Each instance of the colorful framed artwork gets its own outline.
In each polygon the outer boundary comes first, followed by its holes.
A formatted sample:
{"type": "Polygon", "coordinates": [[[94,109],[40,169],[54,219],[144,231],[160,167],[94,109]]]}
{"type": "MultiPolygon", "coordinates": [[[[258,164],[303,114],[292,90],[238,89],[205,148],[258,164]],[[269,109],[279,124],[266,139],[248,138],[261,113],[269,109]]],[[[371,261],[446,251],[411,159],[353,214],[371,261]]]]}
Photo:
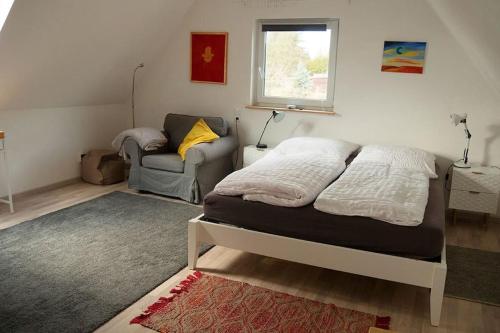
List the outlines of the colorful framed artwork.
{"type": "Polygon", "coordinates": [[[191,81],[194,82],[220,84],[226,84],[227,78],[227,59],[228,33],[224,32],[191,32],[191,81]]]}
{"type": "Polygon", "coordinates": [[[384,46],[382,66],[381,70],[384,72],[392,72],[403,73],[422,74],[423,72],[426,48],[427,42],[411,42],[389,41],[385,41],[384,46]]]}

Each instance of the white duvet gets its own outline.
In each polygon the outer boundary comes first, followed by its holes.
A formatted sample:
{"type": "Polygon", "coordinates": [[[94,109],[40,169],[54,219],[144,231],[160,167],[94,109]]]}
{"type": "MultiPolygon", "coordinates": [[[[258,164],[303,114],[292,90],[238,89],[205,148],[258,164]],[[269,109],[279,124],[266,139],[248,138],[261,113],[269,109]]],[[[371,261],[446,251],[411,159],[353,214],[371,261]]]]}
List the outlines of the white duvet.
{"type": "Polygon", "coordinates": [[[229,175],[215,186],[214,192],[221,195],[237,196],[241,195],[244,200],[257,201],[279,206],[294,207],[304,206],[312,202],[323,189],[342,173],[346,166],[345,161],[349,155],[357,149],[358,145],[337,140],[317,138],[295,138],[284,141],[264,157],[251,165],[229,175]]]}
{"type": "Polygon", "coordinates": [[[428,177],[422,172],[399,168],[394,168],[387,164],[365,163],[356,163],[349,166],[342,176],[319,195],[314,204],[315,208],[324,212],[338,215],[361,216],[368,217],[403,226],[415,226],[420,224],[423,220],[428,197],[429,181],[428,177]]]}
{"type": "Polygon", "coordinates": [[[429,185],[429,176],[433,177],[429,163],[433,158],[432,154],[424,155],[414,148],[383,146],[368,146],[363,148],[361,152],[337,181],[333,183],[320,194],[314,204],[315,209],[325,212],[340,215],[361,216],[368,217],[403,226],[416,226],[422,223],[428,199],[429,185]],[[427,163],[422,158],[414,157],[418,155],[429,157],[427,163]]]}

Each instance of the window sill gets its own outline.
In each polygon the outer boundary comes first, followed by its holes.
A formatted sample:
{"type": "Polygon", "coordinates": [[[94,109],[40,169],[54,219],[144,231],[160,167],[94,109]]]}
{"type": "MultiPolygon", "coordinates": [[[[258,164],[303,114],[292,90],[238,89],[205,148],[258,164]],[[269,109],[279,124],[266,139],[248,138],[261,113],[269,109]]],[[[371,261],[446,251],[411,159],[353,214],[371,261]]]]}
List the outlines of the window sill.
{"type": "Polygon", "coordinates": [[[274,110],[278,111],[295,112],[312,113],[316,114],[329,115],[336,115],[336,113],[332,109],[326,110],[328,109],[302,109],[298,108],[294,109],[291,109],[284,107],[262,106],[258,105],[247,105],[246,108],[248,109],[266,111],[270,111],[274,110]]]}

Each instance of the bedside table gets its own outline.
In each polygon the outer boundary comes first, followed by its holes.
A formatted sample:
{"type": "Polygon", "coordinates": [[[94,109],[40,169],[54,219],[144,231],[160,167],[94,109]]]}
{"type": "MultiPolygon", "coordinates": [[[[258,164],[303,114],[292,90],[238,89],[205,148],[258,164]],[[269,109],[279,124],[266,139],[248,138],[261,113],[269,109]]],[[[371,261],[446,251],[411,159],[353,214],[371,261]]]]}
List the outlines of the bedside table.
{"type": "Polygon", "coordinates": [[[449,208],[454,209],[453,216],[453,221],[456,222],[456,210],[462,210],[483,213],[485,222],[487,222],[489,214],[496,214],[498,207],[498,201],[500,190],[500,170],[496,168],[475,166],[471,168],[460,168],[454,167],[453,172],[449,204],[449,208]]]}
{"type": "Polygon", "coordinates": [[[266,155],[268,153],[273,149],[271,148],[266,148],[262,149],[258,148],[254,145],[249,145],[244,147],[243,154],[243,167],[245,167],[255,162],[266,155]]]}

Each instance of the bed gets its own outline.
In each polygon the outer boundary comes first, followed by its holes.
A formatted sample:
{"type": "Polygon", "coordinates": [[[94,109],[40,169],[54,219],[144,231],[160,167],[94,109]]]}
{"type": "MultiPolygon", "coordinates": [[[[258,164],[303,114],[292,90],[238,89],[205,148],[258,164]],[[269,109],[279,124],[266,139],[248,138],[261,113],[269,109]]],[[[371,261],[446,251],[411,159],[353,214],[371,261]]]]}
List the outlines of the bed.
{"type": "Polygon", "coordinates": [[[314,208],[312,204],[303,207],[293,208],[268,205],[263,203],[243,200],[239,197],[219,195],[212,192],[205,197],[204,204],[204,220],[218,223],[222,223],[257,231],[315,242],[341,246],[382,253],[404,256],[418,259],[435,260],[439,259],[444,240],[444,202],[442,194],[442,184],[436,180],[430,181],[429,198],[423,223],[416,227],[399,226],[365,217],[337,215],[322,212],[314,208]]]}
{"type": "Polygon", "coordinates": [[[430,289],[430,299],[431,325],[439,326],[446,274],[446,264],[444,226],[445,222],[444,211],[445,206],[442,185],[438,180],[430,180],[429,199],[426,209],[423,223],[417,227],[407,227],[394,225],[364,217],[340,216],[317,211],[310,205],[298,208],[282,207],[244,200],[239,197],[224,196],[211,193],[206,196],[203,214],[189,221],[188,228],[188,267],[195,270],[200,244],[213,244],[257,254],[355,274],[363,275],[423,287],[430,289]]]}
{"type": "Polygon", "coordinates": [[[437,179],[434,155],[417,148],[388,145],[365,145],[350,163],[348,157],[356,150],[355,145],[339,140],[311,138],[294,138],[285,140],[264,158],[246,168],[232,174],[222,181],[204,199],[204,213],[188,222],[188,267],[195,270],[200,244],[213,244],[257,254],[340,271],[409,284],[430,289],[430,317],[432,326],[439,325],[447,269],[445,249],[445,207],[443,186],[437,179]]]}

